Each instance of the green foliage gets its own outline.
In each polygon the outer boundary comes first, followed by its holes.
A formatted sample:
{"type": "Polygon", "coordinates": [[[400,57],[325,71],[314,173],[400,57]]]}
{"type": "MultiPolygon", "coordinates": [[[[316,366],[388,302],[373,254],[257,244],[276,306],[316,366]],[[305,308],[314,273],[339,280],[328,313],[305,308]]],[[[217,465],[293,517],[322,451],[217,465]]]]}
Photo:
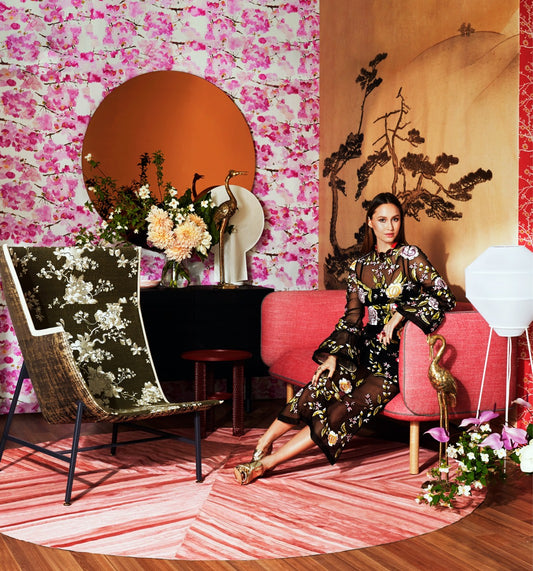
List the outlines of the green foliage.
{"type": "MultiPolygon", "coordinates": [[[[432,506],[454,508],[458,497],[472,495],[472,491],[484,489],[494,480],[506,478],[506,463],[509,459],[520,464],[519,448],[517,444],[508,445],[509,450],[504,447],[502,439],[497,433],[493,433],[489,422],[471,426],[460,433],[455,444],[449,444],[446,450],[446,457],[442,459],[440,463],[428,472],[429,480],[422,484],[422,493],[415,499],[419,503],[426,503],[432,506]],[[454,460],[452,464],[448,463],[450,459],[454,460]]],[[[529,425],[527,432],[530,440],[533,435],[533,425],[529,425]]],[[[521,432],[526,435],[526,430],[521,432]]]]}
{"type": "Polygon", "coordinates": [[[85,157],[89,163],[94,174],[87,179],[86,183],[89,193],[93,195],[92,201],[86,203],[86,207],[93,212],[97,212],[102,218],[100,226],[93,229],[82,227],[76,237],[77,245],[106,243],[115,245],[127,243],[131,243],[156,250],[147,240],[147,216],[154,205],[171,214],[173,221],[177,223],[187,213],[193,212],[202,218],[206,224],[212,237],[212,244],[219,242],[219,232],[213,220],[216,209],[208,193],[197,199],[193,198],[190,187],[180,197],[171,182],[164,182],[164,154],[158,149],[151,156],[148,152],[141,154],[138,163],[139,171],[138,180],[134,180],[128,185],[118,185],[117,181],[102,172],[99,163],[90,154],[85,157]],[[151,164],[155,167],[157,192],[152,192],[148,182],[148,170],[151,164]]]}

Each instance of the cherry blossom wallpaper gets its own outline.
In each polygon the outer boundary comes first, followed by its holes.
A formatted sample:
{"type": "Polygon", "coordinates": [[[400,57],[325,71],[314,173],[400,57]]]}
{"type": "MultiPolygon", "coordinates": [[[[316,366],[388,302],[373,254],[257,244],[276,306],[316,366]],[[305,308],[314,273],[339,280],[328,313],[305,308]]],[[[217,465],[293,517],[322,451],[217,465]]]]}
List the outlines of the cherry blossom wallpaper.
{"type": "MultiPolygon", "coordinates": [[[[318,110],[319,21],[318,0],[222,0],[127,0],[11,0],[0,3],[0,28],[1,46],[0,91],[2,104],[0,142],[0,240],[4,243],[32,243],[46,245],[68,245],[79,226],[91,224],[91,216],[83,206],[87,197],[81,174],[83,136],[91,116],[106,94],[130,78],[150,71],[175,70],[202,76],[230,95],[245,117],[251,129],[256,149],[257,170],[253,192],[261,202],[265,213],[265,232],[249,255],[249,270],[253,283],[281,289],[317,288],[318,160],[318,110]]],[[[6,412],[22,360],[4,304],[0,308],[0,412],[6,412]]],[[[22,412],[38,408],[30,384],[24,389],[22,412]]],[[[204,279],[209,283],[210,268],[207,264],[204,279]]]]}

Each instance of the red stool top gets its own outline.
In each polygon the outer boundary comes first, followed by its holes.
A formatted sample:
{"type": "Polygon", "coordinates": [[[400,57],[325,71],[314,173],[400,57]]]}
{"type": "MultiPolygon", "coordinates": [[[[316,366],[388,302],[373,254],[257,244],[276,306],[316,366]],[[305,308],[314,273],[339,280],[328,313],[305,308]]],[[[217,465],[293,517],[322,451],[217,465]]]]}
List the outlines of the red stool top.
{"type": "Polygon", "coordinates": [[[182,353],[181,357],[186,360],[206,362],[223,362],[240,361],[252,358],[252,353],[243,350],[223,349],[210,349],[208,350],[193,350],[182,353]]]}

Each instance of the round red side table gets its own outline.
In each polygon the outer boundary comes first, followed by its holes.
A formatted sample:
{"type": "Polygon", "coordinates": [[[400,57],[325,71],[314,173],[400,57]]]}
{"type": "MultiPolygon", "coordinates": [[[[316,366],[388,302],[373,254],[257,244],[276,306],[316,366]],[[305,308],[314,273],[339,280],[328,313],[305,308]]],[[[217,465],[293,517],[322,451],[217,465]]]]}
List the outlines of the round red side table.
{"type": "MultiPolygon", "coordinates": [[[[195,400],[205,400],[211,397],[207,395],[208,379],[212,379],[212,365],[219,363],[232,363],[232,369],[233,393],[217,393],[215,398],[233,398],[233,411],[232,418],[234,435],[242,435],[244,431],[244,386],[245,382],[244,371],[244,362],[252,357],[251,353],[243,350],[209,349],[203,350],[193,350],[182,353],[181,358],[194,362],[195,380],[195,400]]],[[[205,434],[205,413],[203,413],[203,434],[205,434]]]]}

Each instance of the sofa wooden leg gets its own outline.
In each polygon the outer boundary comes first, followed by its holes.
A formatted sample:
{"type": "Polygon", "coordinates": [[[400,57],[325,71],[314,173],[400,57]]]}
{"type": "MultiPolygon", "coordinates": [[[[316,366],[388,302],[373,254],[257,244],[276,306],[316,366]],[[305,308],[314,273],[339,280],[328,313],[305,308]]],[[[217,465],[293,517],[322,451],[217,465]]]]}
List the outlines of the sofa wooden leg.
{"type": "Polygon", "coordinates": [[[409,446],[410,468],[410,474],[415,475],[419,473],[419,421],[410,421],[410,442],[409,446]]]}
{"type": "Polygon", "coordinates": [[[294,395],[294,387],[292,384],[288,383],[286,383],[286,399],[287,403],[290,399],[292,399],[294,395]]]}

